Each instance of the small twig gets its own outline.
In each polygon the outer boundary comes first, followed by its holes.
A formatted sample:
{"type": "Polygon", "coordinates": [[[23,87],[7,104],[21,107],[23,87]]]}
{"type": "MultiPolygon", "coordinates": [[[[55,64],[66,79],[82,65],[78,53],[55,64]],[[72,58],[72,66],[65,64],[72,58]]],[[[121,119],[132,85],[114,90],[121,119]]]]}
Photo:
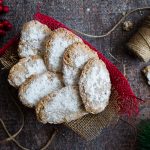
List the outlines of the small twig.
{"type": "Polygon", "coordinates": [[[107,32],[101,35],[95,35],[87,34],[83,32],[79,31],[75,29],[71,29],[74,31],[82,35],[93,38],[102,38],[107,36],[111,34],[123,21],[123,20],[131,14],[137,11],[145,10],[149,10],[150,8],[150,7],[143,7],[141,8],[137,8],[126,13],[125,14],[111,29],[107,32]]]}
{"type": "Polygon", "coordinates": [[[109,52],[108,54],[115,60],[120,63],[120,61],[109,52]]]}

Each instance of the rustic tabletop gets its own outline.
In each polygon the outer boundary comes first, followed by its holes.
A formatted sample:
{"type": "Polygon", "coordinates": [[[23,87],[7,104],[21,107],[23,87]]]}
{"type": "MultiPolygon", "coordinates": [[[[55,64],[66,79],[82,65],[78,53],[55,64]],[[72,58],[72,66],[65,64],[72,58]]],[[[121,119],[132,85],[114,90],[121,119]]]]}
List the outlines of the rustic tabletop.
{"type": "MultiPolygon", "coordinates": [[[[75,133],[63,125],[44,125],[38,122],[37,122],[34,111],[23,106],[19,102],[19,104],[22,109],[25,116],[25,125],[20,135],[16,139],[24,146],[32,150],[35,150],[44,145],[53,132],[54,128],[58,129],[57,135],[56,135],[48,149],[55,150],[126,150],[135,149],[134,141],[135,135],[133,128],[124,122],[120,121],[118,123],[113,130],[108,128],[108,129],[95,139],[91,141],[87,141],[83,139],[75,133]]],[[[123,13],[138,7],[150,6],[150,0],[144,0],[140,1],[136,0],[95,0],[46,0],[41,0],[40,11],[43,13],[51,16],[62,22],[71,28],[95,35],[104,33],[110,29],[117,21],[121,17],[123,13]]],[[[149,64],[142,62],[132,55],[130,54],[125,45],[129,39],[135,32],[140,25],[145,16],[149,15],[149,11],[140,11],[129,16],[126,20],[130,20],[134,23],[134,27],[132,31],[128,32],[122,30],[121,25],[110,35],[104,38],[96,39],[84,37],[87,40],[99,50],[121,70],[126,76],[131,86],[137,97],[144,99],[147,102],[141,106],[141,110],[139,116],[136,118],[137,122],[141,119],[150,118],[150,88],[147,84],[145,79],[141,72],[142,68],[149,64]],[[115,60],[112,56],[116,58],[115,60]]],[[[7,0],[6,3],[10,8],[10,12],[1,18],[8,19],[14,26],[13,30],[9,32],[6,37],[0,39],[0,47],[10,38],[20,31],[22,24],[32,19],[33,15],[36,11],[38,0],[7,0]]],[[[0,73],[0,118],[2,118],[10,132],[12,134],[17,131],[21,124],[20,116],[16,108],[12,102],[6,88],[8,71],[1,68],[0,73]]],[[[7,142],[0,145],[0,150],[15,150],[20,149],[12,142],[7,142]]],[[[0,140],[4,140],[7,136],[1,127],[0,130],[0,140]]],[[[12,92],[16,93],[16,91],[11,87],[12,92]]]]}

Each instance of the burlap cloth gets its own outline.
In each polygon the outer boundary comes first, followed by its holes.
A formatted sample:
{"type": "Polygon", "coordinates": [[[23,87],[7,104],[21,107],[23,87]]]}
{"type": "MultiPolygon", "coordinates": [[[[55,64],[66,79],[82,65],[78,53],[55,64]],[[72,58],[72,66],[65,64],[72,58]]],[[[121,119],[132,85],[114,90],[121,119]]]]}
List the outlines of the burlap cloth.
{"type": "MultiPolygon", "coordinates": [[[[69,123],[65,123],[66,126],[70,128],[78,134],[85,138],[86,140],[90,140],[94,138],[100,134],[102,130],[110,125],[113,120],[113,122],[117,122],[118,118],[119,118],[120,114],[126,114],[131,115],[138,112],[138,101],[134,94],[133,93],[127,81],[120,71],[106,58],[99,52],[87,42],[83,40],[85,44],[86,44],[92,49],[98,53],[99,58],[103,60],[104,61],[106,65],[108,70],[109,70],[112,84],[112,89],[111,96],[109,102],[109,104],[104,111],[96,115],[89,114],[85,116],[80,119],[73,121],[69,123]]],[[[16,39],[16,37],[9,41],[5,46],[3,50],[7,49],[6,50],[5,54],[0,58],[0,60],[2,64],[6,69],[10,69],[18,60],[17,52],[18,40],[18,35],[16,39]]],[[[35,19],[47,25],[53,30],[59,27],[63,27],[68,29],[67,27],[54,19],[48,16],[44,15],[40,13],[37,13],[34,17],[35,17],[35,19]]]]}
{"type": "Polygon", "coordinates": [[[148,62],[150,59],[150,16],[149,16],[146,18],[145,19],[142,25],[138,30],[132,37],[127,44],[128,48],[137,56],[142,60],[146,62],[148,62]]]}

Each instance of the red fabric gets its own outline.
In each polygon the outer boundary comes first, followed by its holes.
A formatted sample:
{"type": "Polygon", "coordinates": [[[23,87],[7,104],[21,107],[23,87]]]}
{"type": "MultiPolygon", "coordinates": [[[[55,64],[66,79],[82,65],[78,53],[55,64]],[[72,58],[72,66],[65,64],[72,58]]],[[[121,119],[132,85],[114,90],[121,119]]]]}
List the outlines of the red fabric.
{"type": "Polygon", "coordinates": [[[19,40],[19,35],[17,35],[11,39],[5,44],[4,44],[2,48],[0,48],[0,55],[1,57],[10,46],[11,46],[19,40]]]}
{"type": "MultiPolygon", "coordinates": [[[[111,80],[113,87],[117,90],[119,98],[118,100],[118,104],[120,108],[120,113],[125,114],[131,115],[133,114],[137,114],[139,110],[138,104],[138,100],[132,91],[132,90],[128,82],[121,72],[117,69],[115,65],[114,65],[105,57],[104,57],[102,53],[101,53],[89,43],[83,39],[84,43],[86,44],[92,49],[97,52],[98,55],[100,59],[102,59],[105,63],[110,73],[111,80]]],[[[35,14],[34,19],[35,19],[46,25],[53,30],[58,28],[61,27],[65,28],[71,31],[71,29],[70,29],[63,24],[53,18],[42,14],[38,12],[38,13],[35,14]]]]}
{"type": "MultiPolygon", "coordinates": [[[[139,111],[139,99],[137,98],[136,97],[132,91],[132,90],[128,82],[121,72],[116,68],[116,66],[111,63],[107,58],[103,56],[103,54],[99,52],[99,51],[86,41],[83,38],[84,43],[86,44],[92,49],[97,52],[98,55],[100,59],[102,59],[105,63],[106,64],[108,71],[109,69],[111,81],[113,86],[118,93],[118,105],[120,108],[120,113],[122,114],[126,114],[130,115],[137,114],[139,111]]],[[[42,23],[47,25],[49,28],[53,30],[58,28],[61,27],[65,28],[71,31],[71,29],[70,29],[63,24],[51,17],[40,13],[39,12],[34,15],[34,19],[35,19],[42,23]]],[[[3,52],[13,43],[14,43],[16,38],[14,38],[7,44],[2,48],[3,52]]]]}

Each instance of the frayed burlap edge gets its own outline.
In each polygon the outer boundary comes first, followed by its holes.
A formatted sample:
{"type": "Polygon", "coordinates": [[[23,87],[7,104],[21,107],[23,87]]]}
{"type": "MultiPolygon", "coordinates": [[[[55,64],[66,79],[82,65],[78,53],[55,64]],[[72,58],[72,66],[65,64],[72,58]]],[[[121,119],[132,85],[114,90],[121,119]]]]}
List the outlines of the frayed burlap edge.
{"type": "Polygon", "coordinates": [[[102,131],[105,128],[109,126],[112,122],[113,121],[118,121],[119,117],[118,113],[119,109],[117,104],[118,94],[115,89],[112,89],[112,93],[110,99],[109,104],[104,111],[96,115],[89,114],[85,116],[80,119],[73,121],[69,123],[65,123],[65,125],[69,127],[78,134],[87,140],[91,140],[98,136],[102,131]]]}
{"type": "MultiPolygon", "coordinates": [[[[117,104],[118,94],[116,90],[112,88],[112,93],[110,99],[109,104],[104,111],[96,115],[89,114],[77,120],[73,121],[69,123],[65,123],[66,126],[70,128],[75,132],[87,140],[91,140],[98,136],[102,131],[102,130],[110,125],[112,121],[115,121],[117,123],[119,117],[118,113],[119,109],[117,104]]],[[[17,52],[17,48],[18,47],[14,46],[8,49],[2,57],[0,57],[0,61],[4,68],[5,69],[10,69],[13,65],[17,63],[19,58],[18,59],[17,52]]]]}

